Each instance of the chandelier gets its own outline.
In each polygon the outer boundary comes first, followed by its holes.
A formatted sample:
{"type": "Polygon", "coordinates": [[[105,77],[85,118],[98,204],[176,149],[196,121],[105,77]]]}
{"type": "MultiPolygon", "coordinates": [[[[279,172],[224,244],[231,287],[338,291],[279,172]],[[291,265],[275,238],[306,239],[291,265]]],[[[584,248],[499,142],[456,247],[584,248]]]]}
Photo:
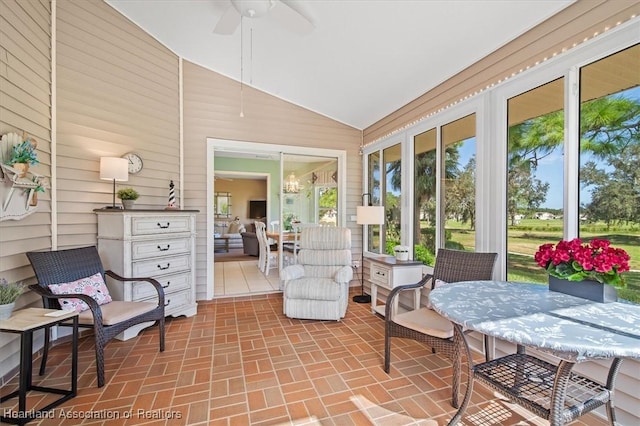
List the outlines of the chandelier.
{"type": "Polygon", "coordinates": [[[296,178],[294,173],[292,172],[285,181],[284,186],[284,192],[289,193],[297,193],[300,191],[300,187],[299,182],[296,178]]]}

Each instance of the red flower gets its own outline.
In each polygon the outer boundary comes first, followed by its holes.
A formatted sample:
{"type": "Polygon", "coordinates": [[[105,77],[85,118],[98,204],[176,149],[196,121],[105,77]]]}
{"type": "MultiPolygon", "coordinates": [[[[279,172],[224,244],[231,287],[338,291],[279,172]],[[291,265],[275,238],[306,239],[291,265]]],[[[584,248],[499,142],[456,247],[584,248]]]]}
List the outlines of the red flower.
{"type": "Polygon", "coordinates": [[[593,280],[617,286],[624,286],[624,280],[619,274],[629,270],[630,257],[625,250],[611,247],[609,240],[594,239],[587,243],[583,243],[581,239],[576,238],[570,241],[562,240],[555,245],[549,243],[541,245],[534,256],[536,263],[547,270],[550,275],[572,281],[581,281],[587,279],[593,280]]]}

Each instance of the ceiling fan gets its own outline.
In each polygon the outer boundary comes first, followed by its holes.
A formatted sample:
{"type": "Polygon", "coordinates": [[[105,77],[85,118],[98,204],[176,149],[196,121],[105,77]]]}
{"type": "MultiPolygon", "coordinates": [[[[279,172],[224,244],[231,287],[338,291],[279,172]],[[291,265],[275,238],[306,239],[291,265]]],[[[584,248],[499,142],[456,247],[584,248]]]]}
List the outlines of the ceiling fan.
{"type": "Polygon", "coordinates": [[[229,0],[229,4],[214,28],[214,33],[224,35],[229,35],[234,33],[240,24],[241,17],[248,18],[259,18],[267,16],[278,22],[280,25],[288,30],[302,35],[307,34],[314,29],[314,24],[310,14],[303,2],[292,0],[229,0]]]}

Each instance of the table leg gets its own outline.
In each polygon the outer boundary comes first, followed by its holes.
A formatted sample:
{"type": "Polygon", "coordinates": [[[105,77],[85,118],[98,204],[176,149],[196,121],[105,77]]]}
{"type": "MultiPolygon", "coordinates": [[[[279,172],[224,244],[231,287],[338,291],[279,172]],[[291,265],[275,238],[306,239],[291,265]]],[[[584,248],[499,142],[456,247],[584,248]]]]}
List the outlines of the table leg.
{"type": "MultiPolygon", "coordinates": [[[[461,420],[470,401],[473,389],[474,374],[473,369],[473,362],[471,352],[460,325],[453,323],[454,330],[454,334],[453,338],[455,347],[454,352],[454,357],[458,361],[454,361],[454,368],[461,369],[463,355],[467,361],[467,386],[462,404],[459,406],[458,410],[448,424],[451,425],[457,425],[461,420]]],[[[459,379],[460,375],[454,371],[452,386],[454,394],[453,402],[456,406],[458,401],[459,379]]]]}
{"type": "Polygon", "coordinates": [[[21,339],[21,357],[19,386],[18,401],[19,401],[18,408],[20,413],[26,413],[26,392],[32,388],[32,349],[33,333],[31,329],[22,334],[21,339]]]}

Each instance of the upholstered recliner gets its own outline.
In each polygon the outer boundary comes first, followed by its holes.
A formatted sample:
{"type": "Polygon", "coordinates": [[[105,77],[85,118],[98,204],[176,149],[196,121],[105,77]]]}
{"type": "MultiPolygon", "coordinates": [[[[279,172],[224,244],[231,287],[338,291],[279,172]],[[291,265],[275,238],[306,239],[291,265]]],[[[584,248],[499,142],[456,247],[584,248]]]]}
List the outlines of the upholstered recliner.
{"type": "Polygon", "coordinates": [[[298,263],[285,268],[280,272],[280,277],[283,282],[283,309],[286,316],[292,318],[326,320],[339,320],[345,316],[348,302],[349,283],[353,276],[351,264],[351,231],[347,228],[323,227],[304,228],[300,236],[300,248],[297,259],[298,263]]]}

